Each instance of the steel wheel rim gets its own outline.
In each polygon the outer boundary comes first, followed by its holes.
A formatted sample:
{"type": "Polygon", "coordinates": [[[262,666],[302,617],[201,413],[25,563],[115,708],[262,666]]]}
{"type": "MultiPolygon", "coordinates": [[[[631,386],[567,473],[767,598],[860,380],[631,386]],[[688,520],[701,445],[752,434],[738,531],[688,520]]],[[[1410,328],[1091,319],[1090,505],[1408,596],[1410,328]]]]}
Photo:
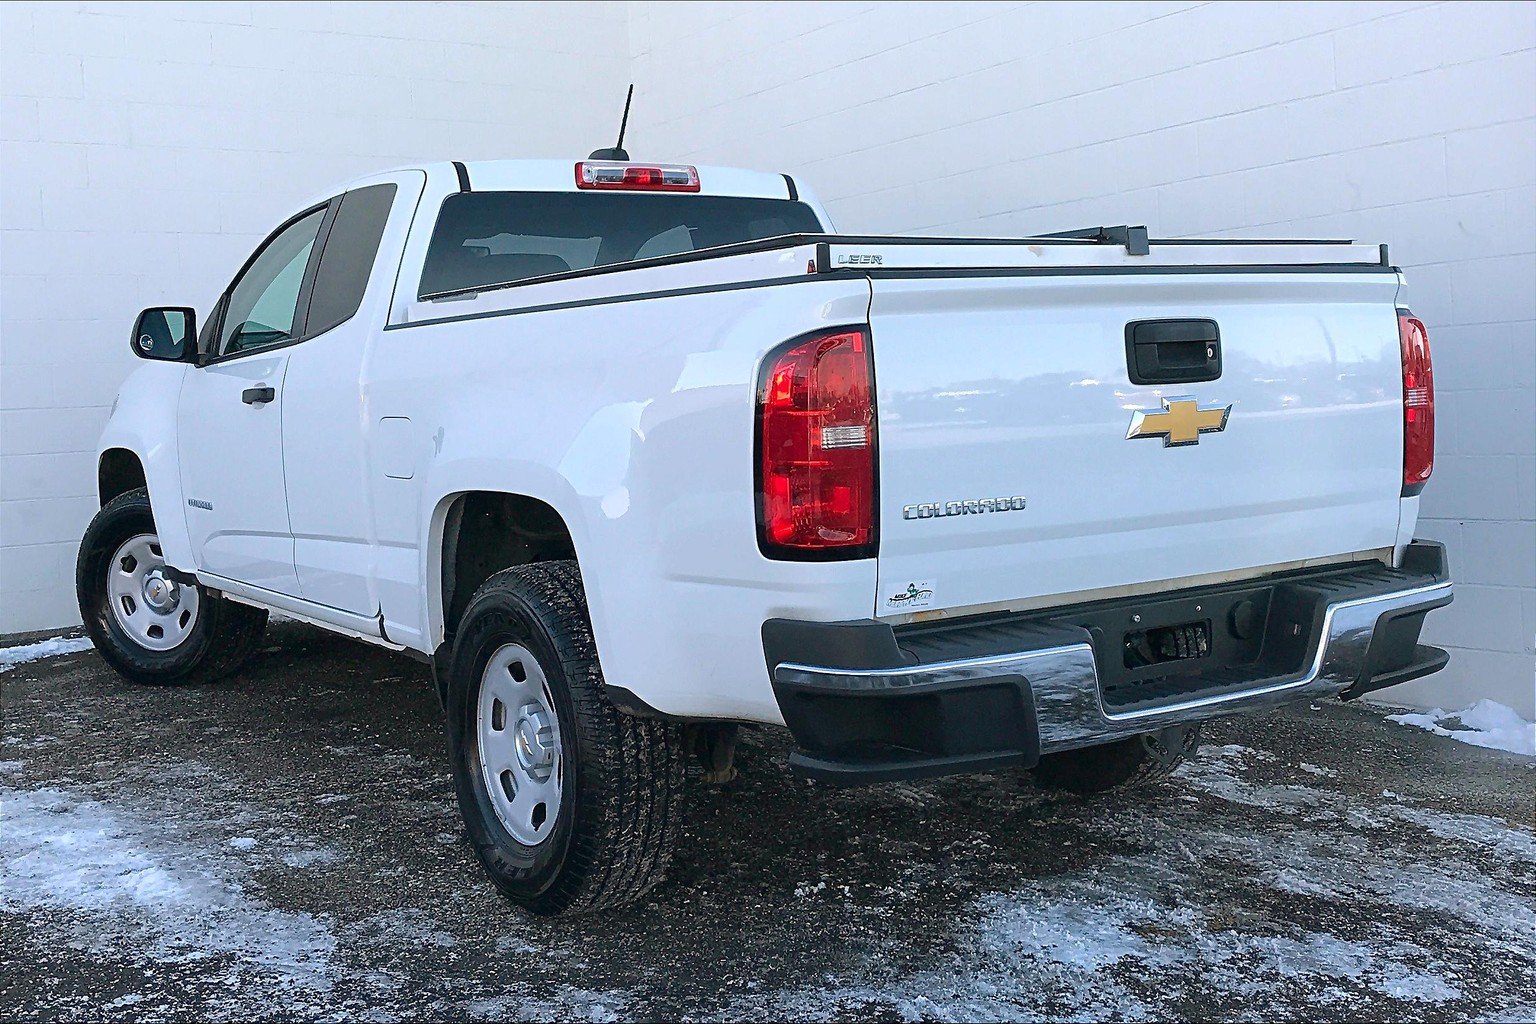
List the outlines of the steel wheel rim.
{"type": "Polygon", "coordinates": [[[484,669],[477,706],[476,737],[482,777],[493,808],[502,826],[519,842],[527,846],[537,845],[552,833],[559,812],[563,782],[563,761],[559,723],[550,694],[548,679],[538,661],[526,647],[515,643],[502,645],[492,655],[484,669]]]}
{"type": "Polygon", "coordinates": [[[200,599],[197,586],[178,583],[165,574],[165,562],[156,534],[144,533],[131,537],[119,546],[106,567],[106,583],[108,604],[119,627],[135,644],[152,651],[169,651],[186,640],[197,623],[200,599]]]}

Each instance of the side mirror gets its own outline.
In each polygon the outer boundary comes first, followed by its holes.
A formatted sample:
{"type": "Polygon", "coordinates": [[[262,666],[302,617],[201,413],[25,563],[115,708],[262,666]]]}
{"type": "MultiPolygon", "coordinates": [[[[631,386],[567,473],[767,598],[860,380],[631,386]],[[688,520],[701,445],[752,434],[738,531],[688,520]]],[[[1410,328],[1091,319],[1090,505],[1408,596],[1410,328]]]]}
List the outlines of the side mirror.
{"type": "Polygon", "coordinates": [[[194,309],[186,307],[152,307],[142,311],[136,319],[131,338],[131,347],[136,355],[143,359],[196,363],[198,353],[196,338],[196,314],[194,309]]]}

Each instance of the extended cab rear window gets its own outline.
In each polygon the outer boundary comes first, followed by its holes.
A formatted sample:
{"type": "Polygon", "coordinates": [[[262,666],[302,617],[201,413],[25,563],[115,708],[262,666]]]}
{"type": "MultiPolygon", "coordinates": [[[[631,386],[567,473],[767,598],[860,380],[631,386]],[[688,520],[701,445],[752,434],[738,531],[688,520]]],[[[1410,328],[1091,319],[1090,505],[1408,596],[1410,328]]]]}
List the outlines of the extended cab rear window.
{"type": "Polygon", "coordinates": [[[822,227],[810,206],[797,201],[716,196],[655,194],[518,192],[471,192],[452,195],[444,201],[429,247],[417,297],[481,287],[788,234],[821,232],[822,227]]]}

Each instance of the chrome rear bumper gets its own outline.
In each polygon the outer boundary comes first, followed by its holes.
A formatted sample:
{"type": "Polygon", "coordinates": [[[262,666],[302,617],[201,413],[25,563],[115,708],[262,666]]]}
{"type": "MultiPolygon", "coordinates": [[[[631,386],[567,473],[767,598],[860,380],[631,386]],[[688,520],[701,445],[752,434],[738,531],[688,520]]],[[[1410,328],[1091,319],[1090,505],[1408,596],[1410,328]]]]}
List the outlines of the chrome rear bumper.
{"type": "MultiPolygon", "coordinates": [[[[1139,704],[1106,702],[1100,660],[1117,650],[1118,637],[1073,623],[1071,615],[978,626],[972,633],[989,637],[994,649],[1003,636],[1017,635],[1020,649],[935,658],[933,654],[962,646],[963,629],[935,644],[895,636],[903,663],[869,667],[851,662],[882,660],[865,648],[856,658],[770,659],[776,695],[800,747],[790,762],[803,775],[850,783],[988,769],[1002,765],[1032,765],[1040,754],[1091,745],[1229,714],[1331,696],[1351,697],[1437,671],[1449,660],[1446,652],[1416,643],[1424,614],[1453,600],[1440,545],[1417,545],[1419,572],[1386,569],[1274,580],[1273,588],[1288,588],[1285,602],[1276,597],[1263,642],[1276,647],[1292,642],[1296,654],[1288,671],[1274,673],[1275,660],[1187,673],[1180,692],[1139,704]]],[[[1239,596],[1221,588],[1170,597],[1201,610],[1254,593],[1251,586],[1239,596]]],[[[785,644],[765,625],[765,645],[785,644]]],[[[1097,624],[1106,620],[1101,609],[1083,610],[1097,624]]]]}

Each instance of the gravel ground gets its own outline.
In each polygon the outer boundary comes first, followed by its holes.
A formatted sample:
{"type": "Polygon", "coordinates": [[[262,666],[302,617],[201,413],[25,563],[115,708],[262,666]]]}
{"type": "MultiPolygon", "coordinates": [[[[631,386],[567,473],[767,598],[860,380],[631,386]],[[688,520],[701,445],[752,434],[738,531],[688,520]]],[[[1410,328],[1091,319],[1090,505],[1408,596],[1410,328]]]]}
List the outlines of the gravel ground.
{"type": "Polygon", "coordinates": [[[1083,801],[1040,793],[1023,772],[842,791],[794,780],[783,766],[787,735],[757,730],[744,742],[741,779],[723,788],[696,787],[673,876],[641,907],[599,919],[535,920],[505,905],[482,879],[460,832],[435,702],[420,665],[292,623],[279,623],[244,674],[217,686],[160,690],[127,686],[89,652],[21,665],[0,676],[0,1019],[870,1019],[1195,1018],[1533,1019],[1536,1010],[1536,759],[1471,747],[1385,722],[1377,711],[1331,703],[1216,724],[1200,757],[1171,782],[1135,796],[1083,801]]]}

